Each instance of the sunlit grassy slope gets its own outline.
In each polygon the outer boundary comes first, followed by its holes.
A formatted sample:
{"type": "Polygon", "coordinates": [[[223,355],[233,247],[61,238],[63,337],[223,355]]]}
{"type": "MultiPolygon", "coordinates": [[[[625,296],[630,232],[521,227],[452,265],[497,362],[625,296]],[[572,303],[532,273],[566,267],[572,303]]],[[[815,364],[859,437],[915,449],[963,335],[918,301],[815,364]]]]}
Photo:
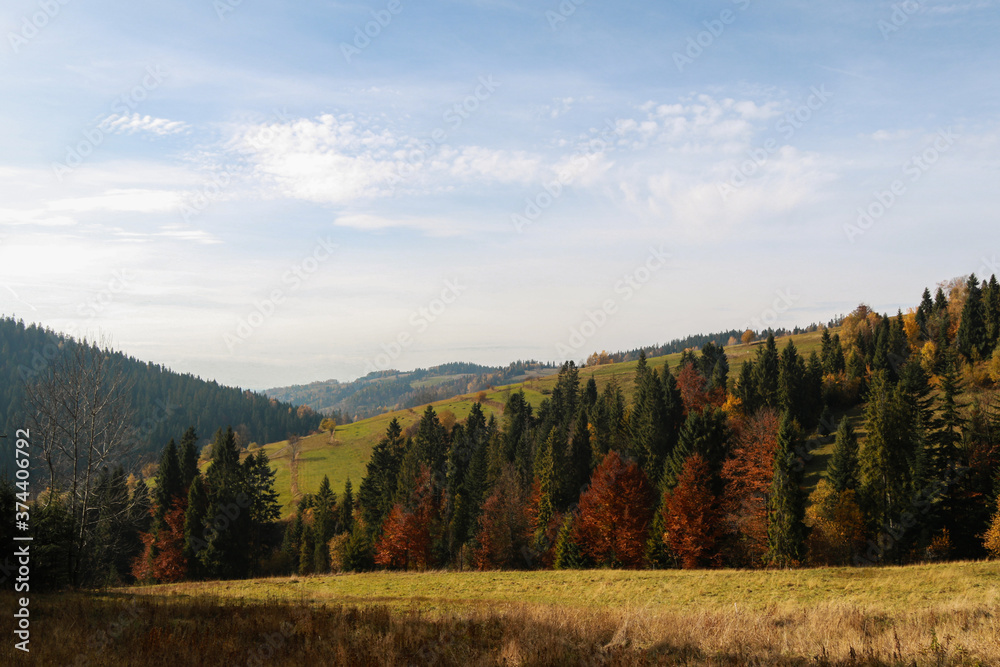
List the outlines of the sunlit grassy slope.
{"type": "Polygon", "coordinates": [[[194,582],[131,588],[130,592],[174,596],[199,596],[236,597],[246,600],[303,601],[333,604],[377,604],[433,610],[451,610],[464,605],[500,605],[510,603],[550,604],[574,608],[643,608],[666,611],[715,610],[734,607],[752,610],[778,607],[799,608],[831,603],[892,612],[955,602],[997,605],[1000,601],[1000,561],[929,564],[873,568],[826,568],[787,570],[561,570],[462,572],[385,572],[214,582],[194,582]]]}
{"type": "MultiPolygon", "coordinates": [[[[327,432],[301,439],[297,470],[297,486],[300,494],[316,492],[324,475],[328,476],[334,490],[340,493],[349,477],[356,491],[362,478],[373,447],[384,434],[391,420],[396,417],[403,429],[419,419],[426,406],[391,412],[351,424],[337,427],[332,440],[327,432]]],[[[487,415],[494,414],[499,418],[508,393],[523,390],[529,402],[537,407],[556,382],[556,374],[489,390],[483,408],[487,415]]],[[[290,512],[292,504],[290,454],[287,440],[266,445],[265,449],[276,472],[276,485],[285,514],[290,512]]],[[[581,369],[580,376],[581,385],[593,377],[600,391],[611,381],[617,381],[627,396],[631,394],[637,361],[581,369]]],[[[469,393],[433,403],[436,413],[451,411],[459,421],[466,419],[478,393],[469,393]]],[[[725,347],[730,366],[730,378],[736,377],[745,360],[751,357],[762,342],[725,347]]],[[[801,354],[807,355],[820,347],[821,332],[812,332],[791,337],[801,354]]],[[[666,362],[675,370],[682,354],[678,353],[649,359],[650,366],[659,370],[666,362]]],[[[788,338],[778,339],[779,348],[786,344],[788,338]]],[[[819,462],[813,462],[811,468],[817,467],[819,462]]]]}

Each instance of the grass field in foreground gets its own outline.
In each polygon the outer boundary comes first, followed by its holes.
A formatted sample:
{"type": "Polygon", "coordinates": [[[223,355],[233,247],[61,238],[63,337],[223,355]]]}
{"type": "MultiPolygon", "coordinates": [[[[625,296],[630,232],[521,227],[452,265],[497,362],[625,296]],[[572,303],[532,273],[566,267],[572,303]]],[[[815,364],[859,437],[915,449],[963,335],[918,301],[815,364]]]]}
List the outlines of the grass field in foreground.
{"type": "Polygon", "coordinates": [[[134,588],[129,591],[167,596],[206,596],[258,600],[307,601],[313,603],[375,604],[418,608],[428,611],[446,611],[461,606],[525,603],[584,608],[621,608],[637,606],[657,610],[680,611],[687,609],[715,610],[733,608],[802,608],[824,604],[841,604],[893,612],[953,602],[1000,605],[1000,561],[986,561],[876,568],[823,568],[792,570],[602,570],[447,572],[381,572],[214,582],[195,582],[134,588]]]}
{"type": "Polygon", "coordinates": [[[867,569],[832,568],[784,571],[593,571],[376,573],[135,587],[68,599],[41,617],[48,625],[65,627],[65,640],[51,649],[72,655],[73,632],[85,635],[132,608],[135,619],[102,655],[99,665],[158,656],[157,648],[176,642],[196,649],[176,655],[181,660],[140,664],[539,665],[627,665],[642,664],[731,665],[1000,665],[1000,562],[965,562],[867,569]]]}

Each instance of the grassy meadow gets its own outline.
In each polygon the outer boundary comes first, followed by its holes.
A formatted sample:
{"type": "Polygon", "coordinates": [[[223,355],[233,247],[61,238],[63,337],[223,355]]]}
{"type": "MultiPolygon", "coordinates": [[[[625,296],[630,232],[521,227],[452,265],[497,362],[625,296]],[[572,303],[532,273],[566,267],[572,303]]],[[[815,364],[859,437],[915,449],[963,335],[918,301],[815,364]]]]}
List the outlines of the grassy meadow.
{"type": "MultiPolygon", "coordinates": [[[[370,573],[220,582],[196,582],[33,597],[32,648],[36,664],[137,665],[653,665],[1000,665],[1000,562],[967,562],[883,568],[833,568],[769,571],[704,570],[700,571],[573,571],[370,573]]],[[[0,647],[2,664],[14,664],[12,643],[0,647]]]]}

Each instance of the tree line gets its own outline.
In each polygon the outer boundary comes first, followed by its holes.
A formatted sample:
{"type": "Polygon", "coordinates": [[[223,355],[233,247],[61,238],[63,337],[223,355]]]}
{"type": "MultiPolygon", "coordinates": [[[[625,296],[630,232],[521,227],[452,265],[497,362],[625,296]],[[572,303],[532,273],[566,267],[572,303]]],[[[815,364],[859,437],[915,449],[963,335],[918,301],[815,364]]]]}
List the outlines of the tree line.
{"type": "MultiPolygon", "coordinates": [[[[792,340],[769,335],[733,375],[725,347],[708,340],[699,350],[684,350],[678,366],[652,365],[641,351],[630,386],[589,377],[571,361],[561,366],[553,389],[535,408],[522,391],[509,393],[500,418],[473,404],[465,421],[443,421],[429,405],[409,436],[394,419],[376,445],[356,493],[350,481],[338,496],[325,478],[317,493],[298,498],[292,517],[280,523],[273,471],[264,452],[243,452],[232,428],[216,431],[207,468],[198,470],[198,437],[193,426],[163,449],[152,489],[115,462],[116,442],[128,440],[114,425],[128,422],[128,393],[115,365],[101,355],[68,364],[80,374],[31,388],[40,477],[46,489],[32,503],[33,563],[53,586],[384,569],[646,567],[785,567],[812,564],[868,565],[1000,556],[1000,419],[992,390],[1000,380],[1000,285],[971,276],[927,291],[908,313],[879,314],[863,304],[821,335],[819,349],[803,355],[792,340]],[[106,397],[103,429],[89,440],[67,426],[93,406],[81,388],[97,384],[106,397]],[[819,474],[819,483],[807,483],[806,473],[819,474]],[[80,403],[69,411],[67,396],[80,403]]],[[[7,485],[0,492],[5,513],[14,505],[7,485]]]]}
{"type": "MultiPolygon", "coordinates": [[[[450,568],[791,566],[809,564],[879,564],[1000,555],[1000,520],[997,516],[1000,417],[987,387],[1000,380],[1000,332],[1000,295],[995,278],[982,282],[973,276],[925,293],[919,305],[905,314],[879,314],[863,305],[841,320],[838,331],[823,330],[820,349],[803,356],[790,339],[780,346],[772,333],[731,379],[725,348],[709,340],[699,351],[685,350],[677,369],[651,367],[640,351],[630,398],[614,380],[599,390],[593,376],[584,382],[574,363],[563,365],[552,393],[534,410],[521,391],[509,396],[501,419],[488,418],[477,403],[465,421],[445,428],[431,406],[426,409],[413,437],[405,437],[395,421],[375,448],[355,502],[352,525],[327,543],[329,554],[311,559],[306,567],[415,569],[450,568]],[[822,477],[809,497],[805,474],[812,468],[822,477]],[[833,445],[825,466],[815,452],[833,445]]],[[[325,530],[315,530],[317,514],[302,504],[294,519],[296,535],[313,530],[312,553],[319,553],[325,530]]]]}

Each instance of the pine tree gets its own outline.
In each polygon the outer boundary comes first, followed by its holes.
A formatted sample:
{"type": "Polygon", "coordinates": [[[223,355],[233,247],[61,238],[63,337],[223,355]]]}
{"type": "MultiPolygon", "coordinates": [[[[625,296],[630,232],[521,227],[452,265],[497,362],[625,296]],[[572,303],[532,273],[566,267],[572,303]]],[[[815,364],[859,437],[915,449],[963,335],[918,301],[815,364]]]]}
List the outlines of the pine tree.
{"type": "Polygon", "coordinates": [[[156,504],[155,525],[154,530],[158,530],[162,525],[163,520],[174,499],[180,497],[183,492],[184,486],[181,476],[181,470],[176,445],[172,438],[163,450],[156,476],[155,500],[156,504]]]}
{"type": "Polygon", "coordinates": [[[840,333],[833,335],[833,350],[832,373],[843,373],[847,371],[847,366],[844,353],[839,334],[840,333]]]}
{"type": "Polygon", "coordinates": [[[560,528],[555,545],[555,559],[553,565],[555,569],[579,569],[585,566],[585,560],[579,546],[575,540],[575,533],[573,525],[573,514],[567,514],[560,528]]]}
{"type": "Polygon", "coordinates": [[[304,526],[299,555],[298,570],[298,575],[307,575],[313,573],[315,561],[315,550],[316,544],[311,526],[304,526]]]}
{"type": "Polygon", "coordinates": [[[198,471],[198,463],[199,453],[197,447],[197,435],[193,425],[185,431],[182,437],[178,455],[181,469],[181,479],[183,488],[187,490],[198,471]]]}
{"type": "Polygon", "coordinates": [[[592,462],[592,450],[589,426],[585,410],[580,409],[573,434],[571,438],[567,464],[569,468],[569,484],[566,495],[566,501],[573,504],[577,500],[590,478],[592,462]]]}
{"type": "Polygon", "coordinates": [[[419,423],[414,442],[414,446],[419,462],[427,464],[430,468],[432,473],[441,475],[445,474],[445,467],[448,446],[446,432],[432,406],[428,405],[419,423]]]}
{"type": "Polygon", "coordinates": [[[213,523],[213,529],[208,532],[207,546],[199,552],[199,557],[207,575],[222,578],[234,578],[246,576],[253,556],[250,551],[251,527],[250,513],[245,510],[249,496],[245,471],[239,460],[239,451],[232,428],[228,427],[224,433],[221,429],[216,433],[212,446],[212,460],[205,476],[208,500],[208,515],[213,523]]]}
{"type": "Polygon", "coordinates": [[[934,464],[938,475],[942,475],[947,469],[955,464],[958,459],[964,421],[958,411],[955,397],[960,391],[960,382],[953,353],[946,351],[944,359],[940,385],[941,391],[941,400],[940,415],[934,440],[936,445],[934,464]]]}
{"type": "Polygon", "coordinates": [[[660,501],[654,512],[644,552],[644,563],[646,567],[653,569],[665,569],[670,567],[674,564],[674,560],[664,539],[666,528],[662,498],[662,495],[660,501]]]}
{"type": "Polygon", "coordinates": [[[729,438],[731,434],[725,411],[709,408],[704,411],[689,414],[680,432],[678,444],[666,461],[661,485],[666,489],[672,488],[681,474],[685,461],[693,454],[700,454],[707,463],[713,475],[717,475],[727,454],[729,438]]]}
{"type": "Polygon", "coordinates": [[[198,557],[201,550],[207,545],[206,536],[206,522],[208,507],[208,498],[204,486],[202,477],[199,473],[192,481],[189,488],[187,508],[185,515],[184,532],[185,539],[184,546],[184,555],[189,565],[189,577],[200,578],[205,573],[198,557]]]}
{"type": "Polygon", "coordinates": [[[858,485],[858,442],[853,428],[849,420],[846,416],[841,419],[837,432],[834,449],[827,472],[827,478],[835,492],[840,493],[847,490],[855,490],[858,485]]]}
{"type": "Polygon", "coordinates": [[[892,534],[901,534],[904,529],[900,525],[910,500],[909,494],[912,484],[912,470],[917,451],[917,436],[913,411],[901,386],[892,386],[885,371],[878,371],[873,375],[865,413],[867,437],[859,452],[860,486],[861,495],[873,525],[892,534]]]}
{"type": "Polygon", "coordinates": [[[739,377],[735,389],[735,396],[740,399],[742,407],[745,413],[749,415],[753,414],[761,407],[760,402],[760,396],[756,381],[756,374],[753,360],[747,359],[741,368],[739,377]]]}
{"type": "Polygon", "coordinates": [[[729,364],[725,354],[720,347],[720,353],[710,373],[708,387],[710,391],[717,390],[722,393],[726,392],[728,385],[729,364]]]}
{"type": "Polygon", "coordinates": [[[365,525],[370,532],[375,533],[380,529],[392,506],[398,482],[397,478],[405,449],[402,431],[397,419],[392,418],[385,435],[374,447],[366,469],[366,474],[361,483],[359,490],[359,500],[365,525]]]}
{"type": "Polygon", "coordinates": [[[834,373],[833,366],[833,343],[832,336],[828,328],[824,328],[821,338],[821,360],[824,372],[829,373],[834,373]]]}
{"type": "Polygon", "coordinates": [[[793,342],[790,338],[780,355],[779,364],[778,397],[779,409],[790,413],[799,424],[806,424],[804,403],[805,395],[804,379],[805,371],[804,366],[793,342]]]}
{"type": "Polygon", "coordinates": [[[934,312],[934,307],[929,289],[925,288],[922,297],[921,302],[916,311],[915,317],[920,333],[921,337],[925,339],[929,338],[928,331],[928,323],[934,312]]]}
{"type": "Polygon", "coordinates": [[[987,346],[983,353],[984,358],[994,350],[1000,340],[1000,286],[995,275],[991,275],[990,280],[983,292],[983,308],[986,327],[986,340],[987,346]]]}
{"type": "Polygon", "coordinates": [[[786,414],[782,422],[778,437],[778,446],[774,459],[774,475],[768,502],[768,557],[771,562],[781,567],[788,567],[802,562],[805,556],[805,543],[808,532],[804,522],[805,512],[805,495],[802,489],[804,473],[797,456],[799,438],[790,416],[786,414]]]}
{"type": "Polygon", "coordinates": [[[341,555],[341,566],[344,571],[355,572],[361,572],[370,570],[374,568],[374,548],[368,533],[360,525],[355,524],[353,531],[344,545],[341,555]]]}
{"type": "Polygon", "coordinates": [[[353,517],[354,505],[354,497],[349,476],[346,481],[343,495],[339,507],[338,528],[337,533],[352,532],[354,523],[353,517]]]}
{"type": "Polygon", "coordinates": [[[597,403],[598,397],[598,391],[595,379],[592,375],[588,380],[582,398],[584,407],[588,410],[592,408],[597,403]]]}
{"type": "Polygon", "coordinates": [[[967,361],[971,362],[983,358],[983,353],[988,348],[986,325],[982,300],[982,292],[977,277],[972,273],[966,284],[967,293],[956,338],[956,346],[958,351],[967,361]]]}
{"type": "Polygon", "coordinates": [[[770,332],[764,346],[758,349],[757,357],[754,362],[755,382],[760,406],[776,407],[780,406],[779,387],[779,378],[780,368],[779,357],[773,334],[770,332]]]}

